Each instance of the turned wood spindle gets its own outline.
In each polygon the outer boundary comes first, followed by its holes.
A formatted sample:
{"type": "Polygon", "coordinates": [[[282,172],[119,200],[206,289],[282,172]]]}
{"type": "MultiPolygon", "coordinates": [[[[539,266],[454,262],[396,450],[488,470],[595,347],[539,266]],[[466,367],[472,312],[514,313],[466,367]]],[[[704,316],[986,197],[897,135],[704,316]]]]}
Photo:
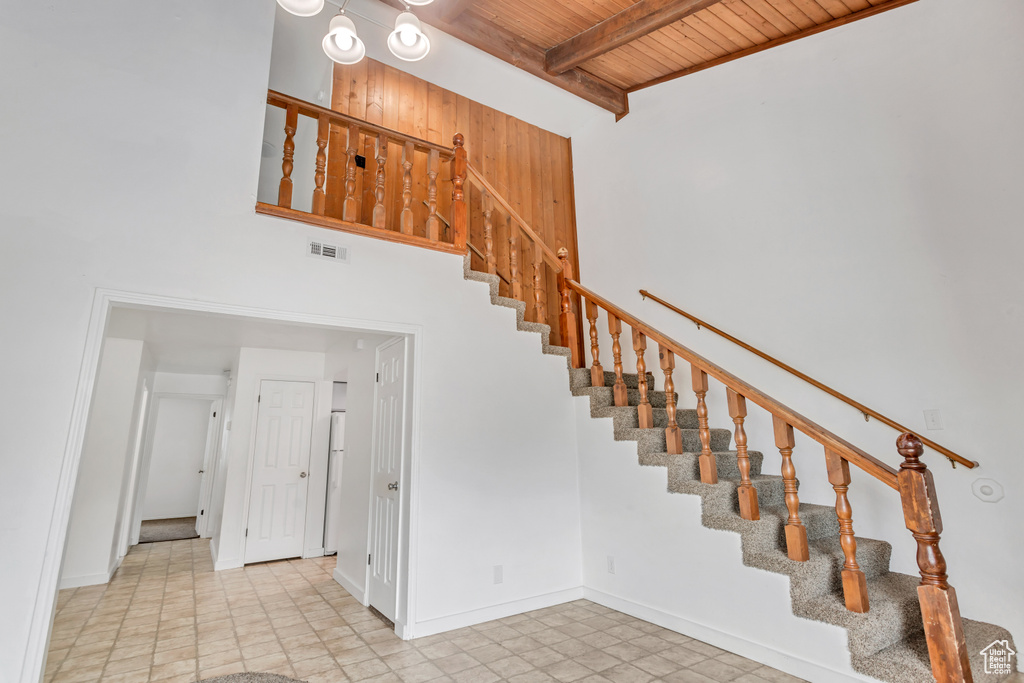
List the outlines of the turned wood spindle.
{"type": "Polygon", "coordinates": [[[666,398],[666,409],[668,424],[665,430],[666,440],[666,452],[670,454],[682,454],[682,434],[677,421],[677,412],[673,372],[675,368],[675,357],[673,352],[659,343],[659,354],[660,366],[665,376],[664,387],[666,398]]]}
{"type": "Polygon", "coordinates": [[[619,339],[621,332],[621,322],[614,314],[609,311],[608,318],[609,332],[612,338],[613,366],[614,364],[615,379],[613,390],[614,405],[618,407],[628,406],[628,391],[624,381],[621,351],[621,345],[619,339]]]}
{"type": "Polygon", "coordinates": [[[494,250],[493,223],[493,199],[489,193],[484,191],[482,195],[483,200],[484,234],[485,260],[488,273],[492,275],[497,274],[496,260],[494,250]]]}
{"type": "Polygon", "coordinates": [[[547,316],[546,311],[546,294],[544,286],[544,255],[542,247],[539,242],[535,242],[534,245],[533,265],[534,269],[533,280],[535,320],[539,323],[546,323],[547,316]]]}
{"type": "Polygon", "coordinates": [[[456,134],[453,139],[454,153],[451,163],[452,187],[452,211],[450,224],[453,236],[453,246],[460,251],[465,251],[468,237],[468,219],[467,206],[465,200],[464,184],[467,177],[468,158],[464,145],[464,138],[462,134],[456,134]]]}
{"type": "Polygon", "coordinates": [[[852,510],[847,493],[851,481],[849,463],[838,454],[826,448],[825,453],[828,478],[836,493],[836,509],[840,530],[840,544],[844,554],[845,560],[841,575],[846,607],[852,612],[863,613],[869,611],[869,605],[865,575],[856,561],[857,545],[853,529],[852,510]]]}
{"type": "Polygon", "coordinates": [[[708,413],[705,397],[709,389],[707,373],[695,366],[691,366],[691,374],[692,388],[695,393],[697,403],[696,408],[701,446],[701,453],[699,457],[699,466],[701,482],[707,484],[716,484],[718,480],[716,457],[711,448],[711,436],[709,424],[708,413]]]}
{"type": "Polygon", "coordinates": [[[632,337],[633,347],[637,361],[637,370],[638,386],[640,397],[637,408],[638,414],[638,426],[642,429],[654,428],[653,411],[648,398],[648,384],[645,357],[647,345],[646,337],[638,328],[632,327],[632,337]]]}
{"type": "Polygon", "coordinates": [[[604,371],[599,359],[599,341],[597,325],[598,311],[599,310],[597,304],[587,299],[586,304],[586,312],[587,318],[590,324],[590,333],[592,360],[591,373],[591,385],[595,387],[603,387],[605,383],[604,371]]]}
{"type": "Polygon", "coordinates": [[[932,474],[920,460],[924,446],[919,438],[909,432],[901,435],[897,441],[898,452],[905,458],[897,477],[906,525],[917,543],[917,559],[922,579],[918,592],[933,675],[938,683],[950,683],[973,680],[955,589],[948,582],[946,562],[938,544],[942,526],[932,474]]]}
{"type": "Polygon", "coordinates": [[[808,561],[809,551],[806,528],[799,517],[799,508],[798,485],[795,468],[792,459],[792,452],[795,445],[794,429],[787,422],[773,415],[773,428],[776,445],[782,457],[782,473],[788,517],[785,528],[788,558],[795,561],[808,561]]]}
{"type": "Polygon", "coordinates": [[[358,125],[350,123],[348,127],[347,148],[346,146],[347,157],[345,187],[345,196],[343,204],[343,221],[358,222],[358,205],[356,193],[356,183],[357,167],[356,158],[359,149],[360,129],[358,125]]]}
{"type": "Polygon", "coordinates": [[[750,473],[751,468],[747,446],[747,438],[744,426],[744,420],[747,414],[745,397],[731,389],[727,387],[727,397],[730,416],[735,424],[735,433],[734,437],[737,453],[737,462],[740,473],[740,483],[737,489],[741,518],[748,520],[760,520],[757,489],[751,484],[750,473]]]}
{"type": "Polygon", "coordinates": [[[519,231],[517,226],[509,225],[509,255],[510,277],[510,294],[512,298],[522,301],[523,299],[522,287],[518,265],[519,239],[519,231]]]}
{"type": "Polygon", "coordinates": [[[315,186],[312,201],[312,213],[323,216],[326,210],[326,194],[324,190],[326,175],[327,154],[326,149],[329,141],[330,123],[327,115],[321,114],[318,119],[317,153],[316,157],[315,186]]]}
{"type": "Polygon", "coordinates": [[[288,105],[286,109],[285,138],[283,145],[282,178],[279,185],[279,193],[278,206],[285,208],[291,208],[292,200],[293,182],[291,177],[294,167],[294,157],[295,145],[294,138],[297,128],[298,111],[296,105],[288,105]]]}
{"type": "Polygon", "coordinates": [[[416,144],[407,141],[401,152],[401,166],[402,170],[401,181],[401,230],[403,234],[413,234],[413,158],[416,154],[416,144]]]}
{"type": "Polygon", "coordinates": [[[437,178],[439,170],[440,154],[438,150],[432,149],[428,154],[428,165],[427,169],[428,181],[428,215],[426,223],[426,233],[428,238],[433,241],[438,241],[440,238],[440,220],[437,214],[437,197],[438,193],[437,178]]]}
{"type": "Polygon", "coordinates": [[[385,229],[387,215],[385,202],[386,196],[385,184],[386,180],[386,166],[388,150],[388,138],[386,134],[379,132],[376,143],[376,161],[377,165],[375,189],[374,193],[375,199],[372,216],[372,225],[377,228],[385,229]]]}
{"type": "MultiPolygon", "coordinates": [[[[568,257],[568,250],[564,246],[558,250],[557,255],[560,265],[557,280],[558,289],[561,295],[560,334],[561,346],[571,349],[570,364],[572,368],[582,368],[584,361],[578,341],[576,318],[572,308],[571,291],[568,283],[573,279],[572,265],[568,257]]],[[[538,258],[543,266],[543,254],[538,246],[538,258]]]]}

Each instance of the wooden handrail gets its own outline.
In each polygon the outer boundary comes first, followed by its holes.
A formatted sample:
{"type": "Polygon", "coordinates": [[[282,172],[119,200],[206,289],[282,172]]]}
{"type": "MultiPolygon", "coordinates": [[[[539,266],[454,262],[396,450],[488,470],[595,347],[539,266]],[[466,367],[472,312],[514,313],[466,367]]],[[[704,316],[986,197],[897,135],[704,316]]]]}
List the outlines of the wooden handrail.
{"type": "Polygon", "coordinates": [[[272,90],[268,90],[267,104],[281,108],[295,106],[299,114],[316,119],[324,115],[331,122],[347,124],[357,124],[362,131],[371,131],[377,134],[385,134],[391,142],[413,143],[417,149],[429,151],[437,150],[443,160],[450,160],[454,155],[453,147],[447,147],[388,128],[373,123],[304,101],[300,99],[272,90]]]}
{"type": "Polygon", "coordinates": [[[866,419],[870,416],[899,432],[913,434],[924,444],[948,458],[954,467],[958,462],[968,468],[975,468],[979,463],[967,459],[932,441],[838,391],[824,384],[714,326],[686,312],[645,290],[638,290],[645,299],[649,299],[690,320],[700,327],[705,328],[775,365],[860,411],[866,419]]]}
{"type": "Polygon", "coordinates": [[[496,190],[472,164],[467,164],[468,171],[473,177],[494,200],[500,206],[507,212],[512,219],[530,238],[533,242],[539,246],[545,258],[556,270],[562,268],[556,253],[550,249],[529,225],[496,190]]]}
{"type": "Polygon", "coordinates": [[[764,393],[635,317],[573,280],[567,280],[565,285],[587,300],[596,304],[627,324],[686,360],[693,366],[722,382],[728,388],[756,404],[787,423],[845,460],[857,466],[891,488],[898,490],[897,471],[893,468],[764,393]]]}

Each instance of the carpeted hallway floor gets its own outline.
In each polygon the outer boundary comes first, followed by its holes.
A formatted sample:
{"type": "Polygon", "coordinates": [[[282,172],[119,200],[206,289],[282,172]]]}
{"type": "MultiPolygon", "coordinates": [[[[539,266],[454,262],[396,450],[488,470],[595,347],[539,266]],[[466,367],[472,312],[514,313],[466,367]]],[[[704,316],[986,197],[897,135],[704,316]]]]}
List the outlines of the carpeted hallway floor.
{"type": "Polygon", "coordinates": [[[139,543],[147,543],[193,539],[199,537],[196,531],[196,517],[178,518],[142,521],[140,530],[139,543]]]}
{"type": "Polygon", "coordinates": [[[94,681],[130,683],[188,683],[246,671],[275,673],[311,683],[342,683],[346,681],[493,683],[497,681],[587,683],[667,681],[671,683],[793,683],[798,679],[739,656],[585,600],[560,605],[412,641],[403,641],[332,579],[335,557],[276,562],[214,573],[207,539],[144,544],[133,548],[109,584],[60,591],[45,677],[46,683],[65,683],[94,681]]]}

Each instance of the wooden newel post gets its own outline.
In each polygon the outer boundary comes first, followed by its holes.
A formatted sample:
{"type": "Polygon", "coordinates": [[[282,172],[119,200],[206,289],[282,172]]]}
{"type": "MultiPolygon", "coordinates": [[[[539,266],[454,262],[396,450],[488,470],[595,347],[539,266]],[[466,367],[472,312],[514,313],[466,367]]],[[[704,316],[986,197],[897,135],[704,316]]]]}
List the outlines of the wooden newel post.
{"type": "Polygon", "coordinates": [[[972,682],[972,674],[955,590],[947,582],[946,563],[939,547],[939,542],[942,526],[932,474],[920,460],[923,450],[921,439],[910,433],[904,433],[897,440],[898,451],[905,458],[898,474],[898,481],[906,524],[918,544],[917,559],[922,579],[918,592],[933,675],[938,683],[972,682]]]}
{"type": "Polygon", "coordinates": [[[574,368],[583,368],[583,358],[578,344],[576,320],[575,315],[572,310],[571,291],[567,283],[573,279],[572,265],[568,258],[568,250],[563,246],[557,253],[560,265],[560,270],[558,274],[557,283],[561,298],[560,329],[561,345],[570,349],[572,353],[570,365],[574,368]]]}
{"type": "Polygon", "coordinates": [[[453,187],[453,193],[451,227],[453,234],[453,243],[456,248],[462,250],[466,250],[468,229],[467,206],[465,201],[464,184],[467,177],[467,154],[464,148],[464,138],[462,134],[456,134],[453,139],[454,155],[451,161],[451,171],[453,187]]]}

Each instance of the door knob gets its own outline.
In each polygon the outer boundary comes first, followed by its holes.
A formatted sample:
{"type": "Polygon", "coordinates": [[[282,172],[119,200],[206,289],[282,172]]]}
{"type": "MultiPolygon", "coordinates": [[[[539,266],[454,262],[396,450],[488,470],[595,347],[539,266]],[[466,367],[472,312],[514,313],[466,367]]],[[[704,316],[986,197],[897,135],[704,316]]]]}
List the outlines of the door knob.
{"type": "Polygon", "coordinates": [[[307,477],[307,473],[305,472],[301,472],[300,475],[301,478],[305,478],[307,477]]]}
{"type": "Polygon", "coordinates": [[[397,491],[398,489],[398,481],[391,483],[388,484],[388,490],[392,490],[397,491]]]}

